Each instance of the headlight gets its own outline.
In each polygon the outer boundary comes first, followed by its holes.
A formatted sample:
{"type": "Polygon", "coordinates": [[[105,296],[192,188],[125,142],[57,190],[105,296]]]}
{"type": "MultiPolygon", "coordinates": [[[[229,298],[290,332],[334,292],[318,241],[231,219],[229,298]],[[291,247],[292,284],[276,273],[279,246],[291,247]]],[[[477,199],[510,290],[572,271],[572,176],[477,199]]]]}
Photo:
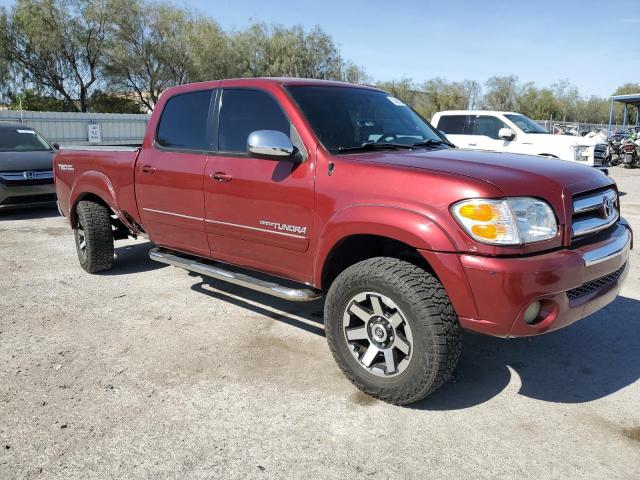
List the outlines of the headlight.
{"type": "Polygon", "coordinates": [[[590,146],[575,145],[570,148],[573,150],[574,154],[574,160],[577,161],[587,161],[587,160],[590,155],[590,146]]]}
{"type": "Polygon", "coordinates": [[[558,228],[555,216],[550,206],[544,201],[530,197],[513,197],[499,200],[489,199],[475,199],[465,200],[453,205],[451,209],[453,215],[473,239],[483,243],[501,245],[512,245],[536,242],[553,238],[557,235],[558,228]]]}

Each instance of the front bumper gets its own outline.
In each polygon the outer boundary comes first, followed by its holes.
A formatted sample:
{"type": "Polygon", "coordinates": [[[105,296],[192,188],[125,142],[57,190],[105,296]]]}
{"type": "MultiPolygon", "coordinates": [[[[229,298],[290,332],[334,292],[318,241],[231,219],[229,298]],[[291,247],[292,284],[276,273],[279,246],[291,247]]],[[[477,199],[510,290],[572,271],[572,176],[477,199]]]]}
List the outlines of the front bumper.
{"type": "Polygon", "coordinates": [[[37,185],[13,185],[9,186],[0,184],[0,209],[7,209],[20,207],[33,206],[52,203],[56,201],[55,185],[52,183],[37,185]]]}
{"type": "MultiPolygon", "coordinates": [[[[572,249],[565,249],[539,255],[505,258],[492,257],[464,254],[459,256],[460,268],[466,278],[465,285],[473,301],[474,305],[470,306],[467,299],[459,300],[460,295],[450,295],[463,328],[481,333],[499,336],[530,336],[562,328],[595,312],[615,299],[629,270],[629,251],[632,247],[632,231],[623,219],[613,227],[606,239],[592,244],[572,249]],[[526,309],[533,301],[539,301],[543,307],[534,324],[527,323],[524,319],[526,309]],[[461,312],[456,305],[458,301],[467,303],[461,305],[461,312]],[[473,316],[464,313],[473,311],[473,316]]],[[[448,292],[447,280],[452,279],[450,272],[441,279],[448,292]]]]}

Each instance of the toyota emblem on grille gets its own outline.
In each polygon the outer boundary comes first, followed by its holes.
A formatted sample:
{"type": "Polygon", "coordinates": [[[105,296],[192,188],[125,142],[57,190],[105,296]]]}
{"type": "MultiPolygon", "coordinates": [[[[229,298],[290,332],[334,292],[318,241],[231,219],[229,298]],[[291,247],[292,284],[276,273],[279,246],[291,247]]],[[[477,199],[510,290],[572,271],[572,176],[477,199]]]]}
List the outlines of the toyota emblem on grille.
{"type": "Polygon", "coordinates": [[[601,211],[603,218],[609,218],[612,214],[614,210],[614,202],[613,198],[609,197],[604,197],[603,199],[601,211]]]}
{"type": "Polygon", "coordinates": [[[35,179],[36,177],[36,172],[32,171],[27,171],[23,172],[23,177],[26,179],[35,179]]]}

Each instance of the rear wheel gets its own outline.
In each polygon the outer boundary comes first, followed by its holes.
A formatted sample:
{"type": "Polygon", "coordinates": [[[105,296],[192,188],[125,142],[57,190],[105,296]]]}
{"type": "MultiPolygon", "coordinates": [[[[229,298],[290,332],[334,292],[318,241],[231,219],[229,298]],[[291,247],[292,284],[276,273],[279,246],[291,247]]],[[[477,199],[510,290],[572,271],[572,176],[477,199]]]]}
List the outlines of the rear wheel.
{"type": "Polygon", "coordinates": [[[443,385],[455,370],[461,351],[460,329],[457,317],[441,284],[433,275],[408,262],[392,258],[379,257],[360,262],[343,271],[334,282],[327,295],[325,311],[325,326],[328,343],[336,361],[343,372],[356,387],[375,398],[394,404],[408,404],[422,399],[443,385]]]}
{"type": "Polygon", "coordinates": [[[108,208],[101,204],[90,201],[79,201],[77,208],[77,219],[74,232],[77,253],[79,261],[83,269],[90,273],[95,273],[111,269],[113,264],[114,256],[114,243],[111,219],[108,208]]]}

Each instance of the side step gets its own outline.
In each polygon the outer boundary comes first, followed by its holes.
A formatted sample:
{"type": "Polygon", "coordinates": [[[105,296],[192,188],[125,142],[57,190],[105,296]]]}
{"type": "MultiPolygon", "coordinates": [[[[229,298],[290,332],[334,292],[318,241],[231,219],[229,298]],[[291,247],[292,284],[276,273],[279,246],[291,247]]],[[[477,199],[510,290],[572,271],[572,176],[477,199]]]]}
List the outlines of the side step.
{"type": "Polygon", "coordinates": [[[312,301],[322,297],[321,293],[312,289],[298,289],[292,288],[257,278],[241,273],[223,269],[213,265],[199,261],[192,257],[188,257],[176,252],[159,248],[154,248],[149,252],[149,256],[152,260],[182,268],[202,275],[224,281],[284,299],[292,301],[312,301]]]}

